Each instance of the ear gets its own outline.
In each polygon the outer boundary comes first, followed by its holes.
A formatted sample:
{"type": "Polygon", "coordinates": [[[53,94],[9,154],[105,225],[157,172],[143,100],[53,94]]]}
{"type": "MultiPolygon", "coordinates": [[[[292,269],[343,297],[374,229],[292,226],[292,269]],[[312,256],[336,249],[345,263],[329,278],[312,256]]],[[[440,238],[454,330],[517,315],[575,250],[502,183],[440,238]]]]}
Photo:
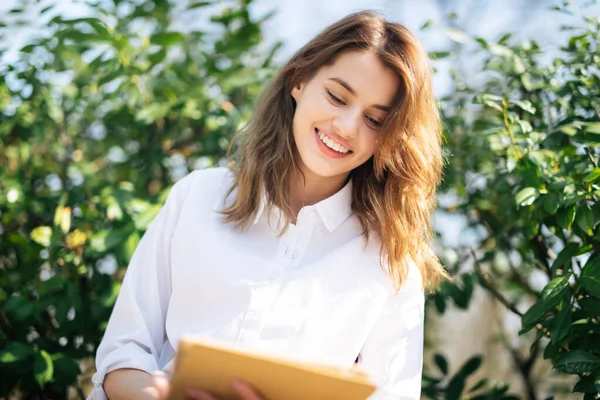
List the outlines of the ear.
{"type": "Polygon", "coordinates": [[[291,96],[297,101],[302,93],[305,85],[303,84],[305,83],[300,83],[293,88],[291,92],[291,96]]]}

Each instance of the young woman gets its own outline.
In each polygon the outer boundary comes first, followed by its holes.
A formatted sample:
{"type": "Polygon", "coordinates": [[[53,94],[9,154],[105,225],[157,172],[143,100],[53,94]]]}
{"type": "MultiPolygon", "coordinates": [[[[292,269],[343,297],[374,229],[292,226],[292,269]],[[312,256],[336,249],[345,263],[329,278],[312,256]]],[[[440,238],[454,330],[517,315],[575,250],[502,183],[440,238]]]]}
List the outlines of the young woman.
{"type": "MultiPolygon", "coordinates": [[[[371,12],[358,12],[330,26],[301,49],[288,62],[260,98],[250,123],[242,130],[233,167],[196,171],[174,184],[165,205],[143,237],[131,261],[103,339],[98,349],[92,399],[164,399],[169,380],[151,373],[171,370],[177,342],[185,334],[196,334],[238,343],[270,354],[348,368],[356,362],[379,384],[373,399],[419,399],[422,367],[424,287],[434,289],[446,274],[430,248],[432,233],[430,220],[443,164],[439,116],[431,89],[431,69],[427,55],[410,31],[371,12]]],[[[242,382],[235,384],[241,400],[259,400],[261,395],[242,382]]],[[[200,388],[189,396],[198,399],[214,398],[200,388]]]]}

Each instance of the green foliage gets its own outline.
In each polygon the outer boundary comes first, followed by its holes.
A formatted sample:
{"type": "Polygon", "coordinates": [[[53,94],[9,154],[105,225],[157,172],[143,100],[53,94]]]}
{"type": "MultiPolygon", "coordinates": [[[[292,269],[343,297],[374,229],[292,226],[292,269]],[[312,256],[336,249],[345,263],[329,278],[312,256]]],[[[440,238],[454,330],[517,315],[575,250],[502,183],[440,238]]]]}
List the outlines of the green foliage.
{"type": "MultiPolygon", "coordinates": [[[[585,393],[585,398],[595,398],[600,387],[600,288],[600,172],[598,161],[600,153],[600,55],[599,47],[600,18],[584,18],[581,28],[570,28],[570,37],[558,56],[550,60],[534,40],[512,45],[508,34],[494,44],[480,38],[476,40],[485,59],[481,87],[472,87],[457,74],[456,81],[458,90],[442,102],[447,130],[447,149],[451,157],[442,191],[456,198],[456,206],[441,208],[445,212],[462,215],[482,237],[476,248],[462,248],[463,258],[458,262],[474,261],[479,282],[511,310],[522,317],[521,335],[531,342],[530,359],[518,366],[527,380],[539,347],[557,371],[579,376],[574,391],[585,393]],[[531,285],[537,280],[546,286],[540,292],[531,285]],[[521,304],[530,304],[524,313],[521,304]]],[[[433,299],[440,312],[439,296],[457,291],[450,285],[433,299]]]]}
{"type": "Polygon", "coordinates": [[[462,365],[454,375],[449,376],[448,371],[448,362],[441,354],[435,354],[434,361],[437,368],[441,373],[439,377],[432,377],[425,374],[423,380],[422,391],[422,395],[428,398],[433,399],[458,400],[467,398],[473,400],[517,400],[520,398],[507,394],[508,389],[508,385],[504,384],[490,382],[487,378],[483,378],[470,387],[467,386],[467,380],[481,365],[483,358],[480,356],[473,356],[462,365]],[[448,383],[444,386],[444,382],[448,383]]]}
{"type": "MultiPolygon", "coordinates": [[[[235,129],[244,122],[265,80],[270,76],[272,59],[278,47],[260,50],[262,21],[250,18],[247,0],[221,2],[189,1],[184,11],[168,0],[88,2],[90,18],[51,17],[53,4],[41,10],[14,9],[10,14],[19,18],[0,24],[3,40],[29,15],[43,25],[42,33],[18,50],[17,62],[0,61],[0,398],[19,392],[26,397],[65,398],[70,387],[83,394],[77,383],[103,334],[127,264],[143,232],[158,211],[172,182],[192,169],[220,163],[235,129]],[[172,22],[178,12],[212,17],[205,29],[176,30],[172,22]]],[[[457,278],[429,299],[439,313],[444,313],[450,303],[462,309],[469,308],[475,285],[481,285],[522,317],[522,335],[531,347],[529,358],[516,365],[527,383],[532,364],[541,353],[561,373],[577,375],[574,391],[593,399],[600,391],[600,233],[598,197],[600,193],[600,97],[598,37],[600,21],[587,17],[584,28],[571,29],[571,35],[559,56],[548,62],[535,40],[511,45],[508,33],[495,44],[476,38],[485,58],[482,87],[472,87],[456,75],[456,91],[441,103],[447,132],[447,151],[452,155],[441,191],[456,198],[456,205],[440,210],[463,216],[482,237],[476,248],[446,249],[442,258],[457,278]],[[530,286],[540,274],[545,277],[543,291],[530,286]],[[474,271],[460,271],[466,259],[476,262],[474,271]]],[[[444,356],[435,355],[436,375],[424,375],[423,395],[433,399],[512,399],[507,386],[484,379],[472,384],[469,380],[481,365],[482,357],[474,356],[452,374],[444,356]]],[[[468,43],[470,39],[461,30],[450,28],[444,31],[457,42],[468,43]]],[[[455,51],[431,53],[432,59],[454,57],[455,51]]]]}
{"type": "MultiPolygon", "coordinates": [[[[218,164],[227,149],[232,132],[247,118],[250,107],[265,80],[270,76],[273,51],[259,49],[262,22],[250,18],[247,1],[232,1],[216,5],[211,2],[190,2],[188,9],[178,11],[201,16],[211,11],[212,19],[203,30],[176,31],[171,27],[178,8],[167,0],[139,1],[89,2],[89,18],[68,19],[48,16],[50,8],[24,10],[23,14],[42,22],[42,32],[19,50],[16,63],[0,63],[0,322],[0,398],[17,391],[25,395],[65,398],[68,388],[76,386],[82,363],[94,355],[119,289],[124,270],[143,232],[159,209],[172,182],[193,168],[218,164]]],[[[0,32],[7,39],[15,27],[9,21],[0,32]]]]}

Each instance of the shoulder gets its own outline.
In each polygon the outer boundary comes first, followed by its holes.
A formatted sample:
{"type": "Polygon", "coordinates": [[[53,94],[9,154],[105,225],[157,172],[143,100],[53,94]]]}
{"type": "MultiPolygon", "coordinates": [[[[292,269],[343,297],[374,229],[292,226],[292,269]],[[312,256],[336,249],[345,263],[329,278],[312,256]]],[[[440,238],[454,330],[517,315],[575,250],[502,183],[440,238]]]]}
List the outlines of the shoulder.
{"type": "Polygon", "coordinates": [[[221,186],[226,181],[230,181],[232,175],[230,169],[223,167],[216,168],[210,168],[195,170],[191,172],[181,179],[174,185],[193,187],[198,185],[202,185],[205,188],[213,186],[221,186]]]}
{"type": "Polygon", "coordinates": [[[423,302],[425,298],[425,291],[423,285],[423,277],[420,269],[414,260],[410,257],[408,257],[407,267],[408,271],[401,284],[398,285],[396,278],[389,269],[389,267],[386,260],[384,260],[386,284],[387,300],[389,304],[403,303],[410,299],[420,302],[423,302]]]}
{"type": "Polygon", "coordinates": [[[177,196],[200,195],[205,196],[221,191],[231,183],[232,175],[228,168],[221,167],[217,168],[209,168],[198,170],[194,170],[176,182],[171,189],[171,195],[177,196]]]}
{"type": "Polygon", "coordinates": [[[165,208],[177,214],[181,214],[181,210],[190,206],[196,208],[222,197],[226,193],[231,182],[231,172],[226,168],[208,168],[193,171],[177,181],[170,189],[165,204],[165,208]]]}
{"type": "Polygon", "coordinates": [[[407,272],[401,284],[398,284],[396,275],[392,270],[388,261],[387,253],[381,251],[381,242],[379,238],[376,234],[371,234],[365,246],[362,250],[362,255],[364,259],[360,264],[370,266],[369,270],[376,275],[376,279],[379,283],[380,287],[385,293],[386,297],[391,298],[404,294],[405,295],[413,294],[419,296],[423,296],[424,292],[422,275],[421,270],[413,258],[408,255],[406,264],[407,272]]]}

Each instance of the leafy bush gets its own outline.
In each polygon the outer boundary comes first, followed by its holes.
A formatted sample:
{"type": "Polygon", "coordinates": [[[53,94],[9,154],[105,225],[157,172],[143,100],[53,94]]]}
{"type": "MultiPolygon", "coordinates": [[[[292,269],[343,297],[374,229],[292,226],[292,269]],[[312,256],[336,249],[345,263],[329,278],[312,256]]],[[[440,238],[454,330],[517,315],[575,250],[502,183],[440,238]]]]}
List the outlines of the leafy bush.
{"type": "MultiPolygon", "coordinates": [[[[247,1],[231,1],[224,5],[192,1],[184,11],[165,0],[138,2],[121,0],[105,6],[90,4],[90,18],[68,19],[48,16],[53,10],[13,10],[11,15],[27,15],[43,21],[40,35],[19,50],[17,63],[1,63],[0,87],[0,398],[16,392],[32,397],[65,398],[69,387],[77,387],[81,398],[84,392],[76,383],[84,361],[94,355],[119,290],[125,267],[144,230],[158,211],[172,182],[193,168],[218,164],[229,144],[230,134],[244,121],[263,81],[269,76],[272,53],[260,48],[262,21],[250,18],[247,1]],[[213,14],[203,30],[190,29],[185,34],[170,29],[177,12],[204,18],[209,11],[213,14]]],[[[5,40],[21,17],[1,30],[5,40]]]]}
{"type": "MultiPolygon", "coordinates": [[[[527,383],[530,398],[536,398],[530,374],[539,351],[557,371],[578,376],[575,392],[585,393],[584,399],[595,399],[600,391],[600,207],[597,200],[600,196],[600,81],[599,18],[583,17],[582,27],[565,27],[570,37],[557,56],[551,60],[534,40],[512,45],[510,35],[505,35],[496,43],[489,43],[480,38],[476,40],[484,56],[483,87],[475,87],[458,75],[455,92],[442,102],[447,127],[448,150],[451,158],[442,192],[455,196],[456,204],[442,209],[446,212],[464,216],[472,229],[480,233],[481,239],[476,247],[459,249],[462,256],[447,265],[453,271],[469,260],[474,264],[473,276],[509,310],[521,316],[522,328],[519,334],[532,341],[529,356],[518,361],[517,366],[527,383]],[[543,290],[536,290],[531,284],[537,280],[545,283],[543,290]]],[[[465,291],[461,284],[448,283],[432,300],[441,313],[448,298],[464,303],[465,291]]],[[[558,11],[570,12],[559,5],[558,11]]]]}
{"type": "MultiPolygon", "coordinates": [[[[19,50],[16,63],[0,62],[0,398],[19,393],[26,398],[64,398],[74,390],[81,399],[85,391],[80,381],[89,380],[89,365],[117,295],[125,267],[142,234],[158,210],[171,183],[190,170],[219,163],[238,124],[243,123],[265,79],[270,76],[272,59],[278,47],[262,49],[261,20],[253,20],[248,13],[249,0],[218,2],[189,1],[184,9],[166,0],[143,1],[115,0],[89,6],[91,17],[69,20],[51,15],[53,10],[12,10],[13,21],[0,26],[0,34],[7,38],[17,25],[30,24],[28,14],[41,24],[42,34],[19,50]],[[174,31],[172,22],[183,13],[201,18],[213,15],[204,30],[174,31]]],[[[587,17],[585,29],[576,28],[561,54],[550,62],[542,62],[546,55],[534,41],[513,45],[508,34],[495,44],[476,39],[486,58],[482,86],[475,87],[456,75],[456,91],[441,102],[447,128],[447,148],[451,160],[441,192],[456,197],[456,204],[439,210],[464,216],[482,237],[475,248],[445,249],[459,252],[459,258],[444,260],[456,278],[429,299],[428,309],[444,313],[450,301],[460,308],[468,309],[475,286],[480,284],[523,320],[523,338],[532,348],[515,366],[525,379],[529,398],[537,398],[537,389],[531,381],[531,369],[540,353],[560,372],[578,377],[574,390],[595,399],[600,388],[600,268],[599,185],[600,101],[598,37],[600,21],[587,17]],[[543,291],[531,287],[532,280],[545,278],[543,291]],[[475,264],[472,272],[458,268],[469,260],[475,264]]],[[[485,378],[469,386],[468,381],[483,361],[475,354],[452,375],[447,361],[440,353],[434,357],[435,374],[423,376],[423,396],[433,399],[514,399],[507,386],[485,378]]]]}

